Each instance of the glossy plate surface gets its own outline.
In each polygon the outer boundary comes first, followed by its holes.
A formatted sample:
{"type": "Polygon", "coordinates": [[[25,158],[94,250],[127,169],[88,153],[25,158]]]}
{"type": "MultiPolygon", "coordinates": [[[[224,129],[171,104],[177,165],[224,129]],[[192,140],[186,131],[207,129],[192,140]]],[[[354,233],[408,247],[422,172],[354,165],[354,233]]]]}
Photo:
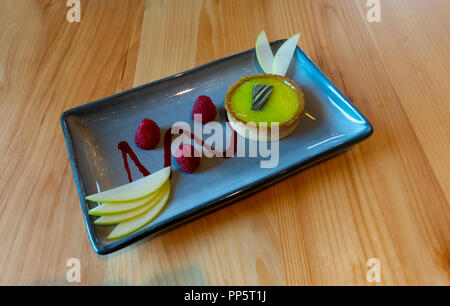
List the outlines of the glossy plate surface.
{"type": "MultiPolygon", "coordinates": [[[[209,95],[219,109],[218,121],[225,125],[224,98],[227,89],[237,80],[244,76],[263,72],[257,63],[254,49],[230,56],[176,75],[97,101],[67,111],[60,116],[88,233],[95,251],[100,254],[110,253],[147,236],[154,236],[188,220],[242,197],[319,161],[342,151],[372,134],[372,125],[327,78],[301,49],[297,48],[287,75],[302,88],[305,96],[305,111],[295,132],[279,142],[279,162],[275,168],[260,168],[260,162],[265,158],[257,157],[234,158],[226,160],[215,158],[203,158],[200,166],[194,174],[183,174],[173,160],[172,192],[167,206],[154,221],[139,231],[127,237],[111,242],[105,239],[115,226],[94,225],[95,216],[88,216],[88,210],[98,205],[85,200],[85,196],[116,187],[128,182],[121,155],[116,145],[123,140],[128,141],[144,166],[153,173],[163,167],[163,148],[162,139],[155,150],[143,151],[134,144],[134,132],[143,118],[149,118],[157,122],[163,132],[179,120],[193,125],[190,114],[193,103],[199,95],[209,95]]],[[[140,179],[141,175],[129,160],[133,178],[140,179]]],[[[271,43],[275,51],[283,41],[271,43]]]]}

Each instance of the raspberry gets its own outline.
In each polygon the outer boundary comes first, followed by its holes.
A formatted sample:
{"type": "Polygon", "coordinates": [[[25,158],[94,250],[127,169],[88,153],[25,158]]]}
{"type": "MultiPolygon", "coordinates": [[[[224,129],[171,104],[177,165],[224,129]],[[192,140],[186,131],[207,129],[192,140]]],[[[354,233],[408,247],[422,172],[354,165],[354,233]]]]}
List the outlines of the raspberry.
{"type": "Polygon", "coordinates": [[[135,141],[138,147],[143,149],[150,150],[155,148],[159,142],[160,138],[160,127],[152,120],[145,118],[139,125],[136,131],[135,136],[135,141]]]}
{"type": "MultiPolygon", "coordinates": [[[[192,119],[195,120],[195,119],[194,115],[198,114],[202,114],[202,118],[201,123],[207,123],[211,121],[213,121],[216,116],[217,112],[216,107],[210,98],[207,96],[202,95],[197,98],[193,106],[193,108],[191,114],[192,119]]],[[[196,121],[200,122],[199,120],[196,121]]]]}
{"type": "Polygon", "coordinates": [[[200,157],[196,157],[195,154],[196,150],[195,149],[192,145],[186,144],[181,144],[177,150],[174,157],[176,161],[180,167],[183,171],[189,173],[193,173],[198,167],[200,163],[200,157]]]}

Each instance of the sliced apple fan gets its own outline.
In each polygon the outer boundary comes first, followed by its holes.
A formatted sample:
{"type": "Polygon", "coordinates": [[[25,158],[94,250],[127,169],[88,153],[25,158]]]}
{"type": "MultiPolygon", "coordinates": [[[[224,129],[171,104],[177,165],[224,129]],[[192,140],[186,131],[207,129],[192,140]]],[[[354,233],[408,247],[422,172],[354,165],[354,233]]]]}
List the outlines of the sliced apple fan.
{"type": "Polygon", "coordinates": [[[86,197],[87,200],[102,203],[102,204],[90,210],[89,215],[102,216],[93,222],[98,225],[107,225],[118,224],[107,238],[109,240],[121,238],[137,231],[152,221],[160,212],[164,207],[167,202],[170,195],[170,181],[171,167],[167,167],[155,173],[130,183],[102,192],[86,197]]]}

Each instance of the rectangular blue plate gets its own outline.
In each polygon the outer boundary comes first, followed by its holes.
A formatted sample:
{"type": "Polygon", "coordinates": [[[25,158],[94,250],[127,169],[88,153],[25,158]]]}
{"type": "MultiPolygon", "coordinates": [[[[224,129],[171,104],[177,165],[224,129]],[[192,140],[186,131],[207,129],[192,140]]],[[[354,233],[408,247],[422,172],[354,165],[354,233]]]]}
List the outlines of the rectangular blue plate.
{"type": "MultiPolygon", "coordinates": [[[[209,95],[219,109],[218,121],[224,123],[224,96],[230,86],[243,76],[262,73],[257,62],[254,49],[220,59],[185,72],[154,82],[69,110],[62,114],[61,120],[88,234],[94,249],[98,254],[108,254],[147,236],[152,237],[202,214],[234,201],[274,182],[344,150],[371,135],[373,131],[371,124],[329,80],[301,49],[297,48],[294,58],[286,76],[290,78],[302,88],[305,96],[305,114],[301,116],[300,123],[292,135],[280,141],[279,164],[274,168],[260,168],[261,158],[234,158],[226,160],[215,158],[203,158],[200,166],[194,174],[181,173],[174,161],[171,197],[166,207],[156,219],[144,228],[122,239],[110,242],[105,239],[114,226],[93,225],[96,217],[88,215],[88,210],[99,204],[86,201],[85,196],[116,187],[129,182],[124,168],[121,153],[116,146],[122,139],[129,142],[139,159],[150,172],[155,172],[163,167],[163,147],[162,140],[155,150],[147,151],[139,149],[134,143],[134,134],[139,123],[146,117],[156,121],[163,132],[179,120],[193,124],[190,114],[193,103],[199,95],[209,95]]],[[[133,179],[142,177],[130,161],[133,179]]],[[[282,44],[283,40],[272,43],[274,51],[282,44]]]]}

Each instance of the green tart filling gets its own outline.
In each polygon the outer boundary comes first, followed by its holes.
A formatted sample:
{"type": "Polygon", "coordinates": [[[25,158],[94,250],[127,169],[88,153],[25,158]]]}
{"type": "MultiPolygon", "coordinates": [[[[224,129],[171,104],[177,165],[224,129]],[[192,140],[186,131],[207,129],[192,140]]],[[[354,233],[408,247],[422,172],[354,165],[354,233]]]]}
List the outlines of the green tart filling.
{"type": "Polygon", "coordinates": [[[235,115],[241,120],[245,122],[253,122],[258,125],[263,122],[267,122],[268,127],[274,122],[281,124],[286,122],[292,118],[297,113],[300,103],[298,95],[295,89],[289,84],[282,80],[269,78],[254,78],[243,83],[231,94],[230,105],[233,110],[235,115]],[[252,93],[254,85],[266,85],[274,87],[269,98],[262,109],[258,110],[252,110],[252,104],[253,102],[252,93]]]}

